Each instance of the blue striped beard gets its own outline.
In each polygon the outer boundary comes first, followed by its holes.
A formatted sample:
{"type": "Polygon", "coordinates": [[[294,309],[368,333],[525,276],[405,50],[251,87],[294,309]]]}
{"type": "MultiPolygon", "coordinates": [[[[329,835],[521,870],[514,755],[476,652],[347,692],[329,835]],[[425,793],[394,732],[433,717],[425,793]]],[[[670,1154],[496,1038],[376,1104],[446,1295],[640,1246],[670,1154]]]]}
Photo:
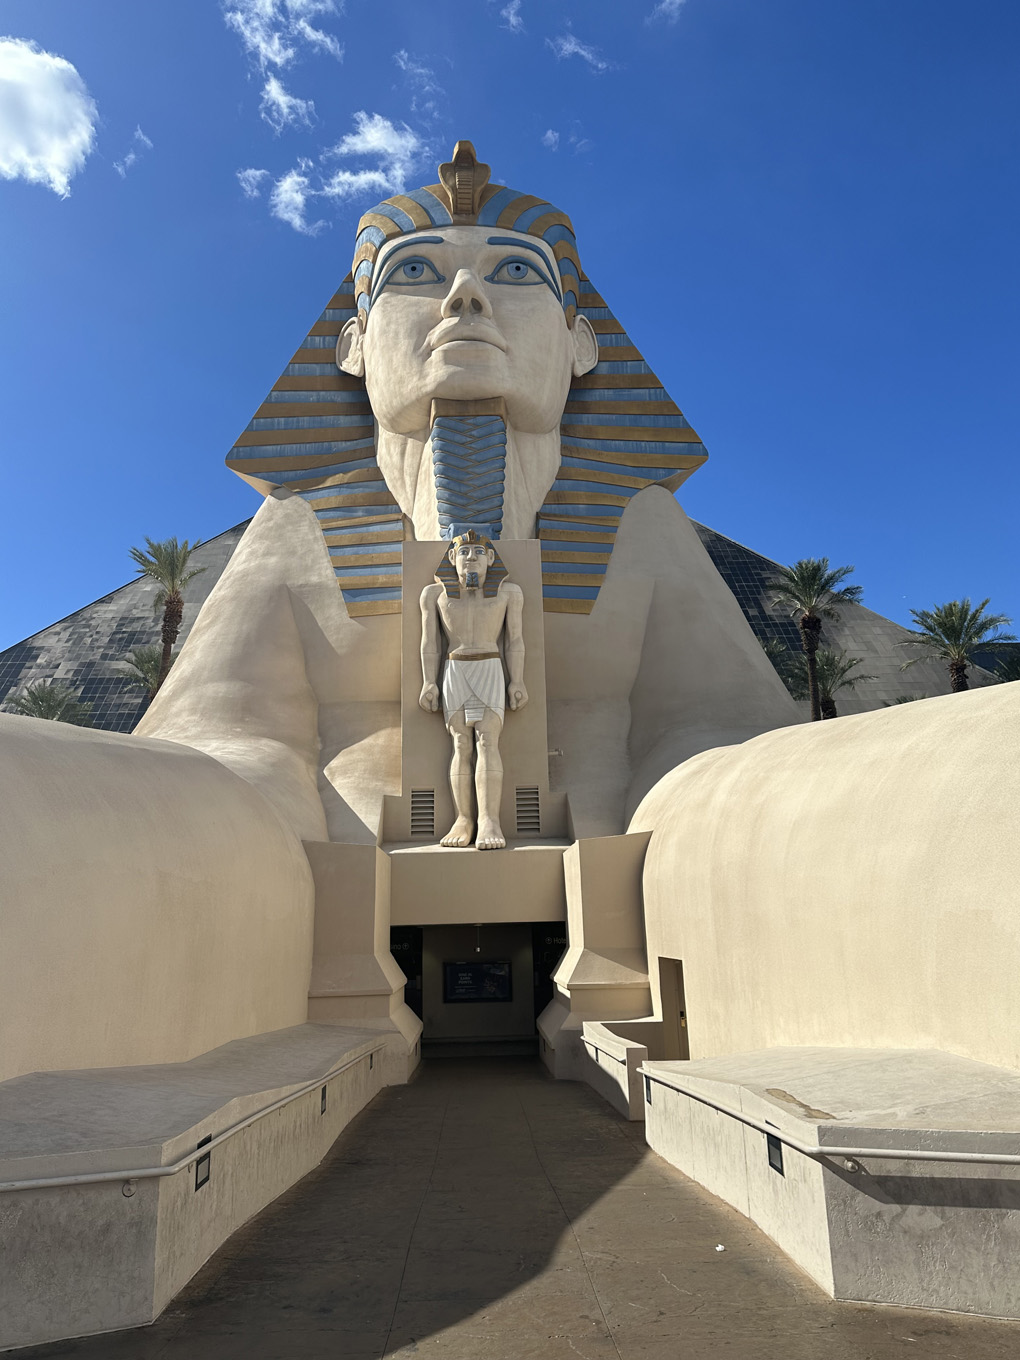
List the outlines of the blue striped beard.
{"type": "MultiPolygon", "coordinates": [[[[499,539],[502,529],[506,452],[506,426],[502,417],[489,415],[453,416],[436,416],[432,427],[431,442],[440,536],[448,540],[472,530],[482,538],[499,539]]],[[[477,573],[472,573],[465,584],[477,587],[477,573]]]]}

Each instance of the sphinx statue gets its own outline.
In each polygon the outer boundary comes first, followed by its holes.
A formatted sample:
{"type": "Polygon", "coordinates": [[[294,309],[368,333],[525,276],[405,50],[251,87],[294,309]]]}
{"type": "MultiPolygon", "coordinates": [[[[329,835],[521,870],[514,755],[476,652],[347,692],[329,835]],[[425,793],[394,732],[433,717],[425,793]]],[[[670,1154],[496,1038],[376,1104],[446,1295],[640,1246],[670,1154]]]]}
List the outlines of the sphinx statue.
{"type": "Polygon", "coordinates": [[[260,788],[304,838],[369,843],[378,838],[384,798],[400,792],[402,550],[412,542],[443,542],[471,530],[494,542],[532,541],[540,548],[547,699],[550,786],[568,795],[576,835],[619,834],[642,797],[665,772],[696,753],[799,721],[794,706],[672,493],[707,456],[700,441],[583,273],[569,217],[542,199],[490,183],[488,170],[463,141],[440,171],[440,183],[386,200],[361,218],[352,269],[230,455],[228,465],[267,496],[139,730],[144,735],[185,742],[214,756],[260,788]]]}

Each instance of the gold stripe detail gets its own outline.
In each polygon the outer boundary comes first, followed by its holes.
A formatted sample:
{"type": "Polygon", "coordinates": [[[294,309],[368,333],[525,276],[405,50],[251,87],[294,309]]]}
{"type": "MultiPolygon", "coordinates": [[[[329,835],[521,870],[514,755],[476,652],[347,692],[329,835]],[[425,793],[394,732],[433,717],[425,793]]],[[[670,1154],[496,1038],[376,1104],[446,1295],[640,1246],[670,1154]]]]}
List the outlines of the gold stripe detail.
{"type": "Polygon", "coordinates": [[[625,334],[626,332],[620,323],[614,319],[603,319],[597,318],[590,321],[590,324],[597,335],[606,334],[625,334]]]}
{"type": "MultiPolygon", "coordinates": [[[[374,439],[375,433],[374,425],[368,424],[364,426],[324,427],[304,429],[262,430],[246,431],[238,438],[235,447],[258,447],[264,445],[297,445],[320,442],[345,443],[360,439],[374,439]]],[[[366,450],[356,451],[359,456],[366,456],[366,450]]]]}
{"type": "Polygon", "coordinates": [[[401,554],[399,548],[395,554],[392,550],[382,553],[347,554],[341,557],[330,556],[336,569],[358,566],[363,566],[401,564],[401,554]]]}
{"type": "Polygon", "coordinates": [[[342,450],[335,454],[317,455],[313,457],[307,454],[282,456],[267,458],[229,457],[227,463],[231,470],[253,473],[271,473],[275,471],[308,471],[310,475],[316,469],[331,467],[338,463],[357,461],[366,456],[371,456],[371,451],[367,449],[342,450]]]}
{"type": "Polygon", "coordinates": [[[372,532],[346,534],[324,530],[324,539],[328,547],[337,546],[361,546],[370,547],[375,544],[392,542],[395,535],[403,542],[402,526],[396,530],[379,530],[372,532]]]}
{"type": "Polygon", "coordinates": [[[597,504],[614,505],[625,507],[629,504],[631,497],[615,495],[608,492],[598,493],[583,491],[557,490],[555,488],[547,494],[546,505],[574,504],[579,505],[597,504]]]}
{"type": "Polygon", "coordinates": [[[610,552],[602,553],[554,551],[542,549],[542,562],[572,562],[582,564],[608,564],[611,556],[610,552]]]}
{"type": "Polygon", "coordinates": [[[544,597],[543,602],[543,612],[590,615],[597,601],[588,599],[577,600],[553,597],[544,597]]]}
{"type": "MultiPolygon", "coordinates": [[[[564,421],[570,414],[591,413],[603,414],[654,415],[682,415],[682,412],[671,399],[641,401],[637,400],[613,401],[602,398],[598,399],[580,399],[576,396],[565,405],[564,421]]],[[[652,431],[658,427],[646,427],[652,431]]]]}
{"type": "Polygon", "coordinates": [[[539,535],[539,540],[600,542],[613,546],[616,535],[603,533],[592,530],[558,530],[550,528],[540,528],[539,535]]]}
{"type": "Polygon", "coordinates": [[[495,224],[497,228],[512,228],[512,223],[523,213],[533,207],[541,205],[547,202],[544,198],[527,195],[520,195],[509,203],[501,212],[495,224]]]}
{"type": "Polygon", "coordinates": [[[345,577],[338,574],[336,579],[342,589],[401,587],[401,577],[399,573],[390,575],[380,575],[369,578],[362,576],[345,577]]]}
{"type": "MultiPolygon", "coordinates": [[[[643,356],[636,346],[599,346],[599,362],[615,361],[643,361],[643,356]]],[[[296,359],[291,362],[304,362],[296,359]]]]}
{"type": "Polygon", "coordinates": [[[282,374],[273,387],[272,391],[360,391],[365,394],[364,380],[346,374],[338,369],[335,374],[319,375],[296,375],[282,374]]]}
{"type": "MultiPolygon", "coordinates": [[[[319,522],[327,543],[381,541],[388,540],[392,531],[380,531],[384,539],[372,539],[367,531],[364,539],[357,533],[341,535],[340,529],[348,523],[341,511],[335,520],[320,520],[319,522]],[[331,539],[327,536],[331,534],[338,535],[331,539]]],[[[377,515],[359,516],[357,522],[358,527],[390,522],[396,519],[402,519],[399,509],[395,504],[389,513],[381,513],[377,515]]],[[[399,532],[403,534],[402,523],[399,532]]]]}
{"type": "Polygon", "coordinates": [[[369,600],[366,601],[345,602],[350,617],[366,617],[370,616],[401,613],[401,600],[369,600]]]}
{"type": "MultiPolygon", "coordinates": [[[[323,401],[266,403],[259,407],[254,418],[323,417],[341,415],[361,416],[370,422],[372,418],[371,409],[367,401],[341,402],[329,400],[329,394],[324,394],[323,401]]],[[[292,433],[292,431],[282,430],[278,434],[292,433]]]]}
{"type": "Polygon", "coordinates": [[[418,230],[422,230],[433,226],[431,218],[425,209],[415,200],[403,194],[398,194],[387,199],[387,203],[401,210],[411,218],[418,230]]]}
{"type": "Polygon", "coordinates": [[[542,575],[543,585],[601,587],[605,579],[604,574],[570,573],[551,572],[543,571],[542,575]]]}
{"type": "Polygon", "coordinates": [[[603,374],[589,373],[572,379],[571,389],[626,387],[633,388],[656,388],[664,391],[658,378],[653,374],[648,373],[616,374],[603,374]]]}
{"type": "Polygon", "coordinates": [[[586,424],[580,425],[562,424],[560,433],[568,437],[642,441],[648,442],[701,443],[700,437],[691,427],[670,427],[595,425],[586,424]]]}
{"type": "Polygon", "coordinates": [[[338,336],[346,321],[328,320],[326,321],[320,320],[309,330],[308,335],[313,336],[338,336]]]}
{"type": "MultiPolygon", "coordinates": [[[[588,515],[581,517],[571,516],[571,521],[579,521],[584,524],[589,524],[595,526],[606,526],[615,529],[619,524],[619,518],[594,515],[588,515]]],[[[554,509],[550,508],[548,499],[541,512],[549,518],[557,518],[554,509]]],[[[551,537],[557,537],[558,531],[550,529],[548,532],[551,537]]],[[[569,500],[562,503],[571,503],[569,500]]]]}
{"type": "Polygon", "coordinates": [[[342,509],[357,506],[390,506],[399,513],[398,507],[388,491],[382,492],[339,494],[333,497],[317,498],[311,504],[313,510],[336,509],[342,509]]]}
{"type": "Polygon", "coordinates": [[[576,481],[601,483],[610,486],[628,487],[638,491],[648,485],[648,476],[636,476],[607,471],[603,469],[574,468],[561,465],[555,485],[560,486],[576,481]]]}

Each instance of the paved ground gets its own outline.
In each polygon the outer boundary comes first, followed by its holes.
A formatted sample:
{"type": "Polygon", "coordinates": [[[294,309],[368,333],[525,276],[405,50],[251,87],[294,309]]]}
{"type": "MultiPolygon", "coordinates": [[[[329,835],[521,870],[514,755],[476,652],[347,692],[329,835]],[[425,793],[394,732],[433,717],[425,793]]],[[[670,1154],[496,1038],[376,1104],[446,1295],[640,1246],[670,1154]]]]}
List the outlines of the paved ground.
{"type": "Polygon", "coordinates": [[[552,1082],[536,1062],[432,1060],[409,1087],[386,1090],[346,1131],[319,1169],[232,1238],[152,1328],[21,1351],[18,1358],[72,1356],[85,1360],[418,1360],[861,1360],[1013,1360],[1020,1355],[1020,1326],[957,1316],[832,1303],[748,1223],[669,1167],[643,1145],[641,1126],[627,1124],[584,1085],[552,1082]]]}

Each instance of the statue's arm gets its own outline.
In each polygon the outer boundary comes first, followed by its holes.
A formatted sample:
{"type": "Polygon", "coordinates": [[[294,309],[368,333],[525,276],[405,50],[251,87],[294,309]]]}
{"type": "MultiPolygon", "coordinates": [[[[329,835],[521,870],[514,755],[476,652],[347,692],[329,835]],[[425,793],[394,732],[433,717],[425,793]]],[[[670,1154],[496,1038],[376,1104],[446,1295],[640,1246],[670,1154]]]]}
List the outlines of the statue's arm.
{"type": "Polygon", "coordinates": [[[505,655],[509,672],[508,697],[511,710],[519,710],[529,701],[524,681],[525,651],[523,632],[523,618],[524,596],[519,586],[507,581],[502,588],[506,599],[506,611],[505,624],[506,636],[505,655]]]}
{"type": "Polygon", "coordinates": [[[420,605],[422,617],[421,646],[420,650],[423,684],[418,704],[427,712],[437,712],[439,704],[439,692],[437,681],[441,647],[438,607],[438,600],[442,587],[434,583],[425,587],[420,596],[420,605]]]}

